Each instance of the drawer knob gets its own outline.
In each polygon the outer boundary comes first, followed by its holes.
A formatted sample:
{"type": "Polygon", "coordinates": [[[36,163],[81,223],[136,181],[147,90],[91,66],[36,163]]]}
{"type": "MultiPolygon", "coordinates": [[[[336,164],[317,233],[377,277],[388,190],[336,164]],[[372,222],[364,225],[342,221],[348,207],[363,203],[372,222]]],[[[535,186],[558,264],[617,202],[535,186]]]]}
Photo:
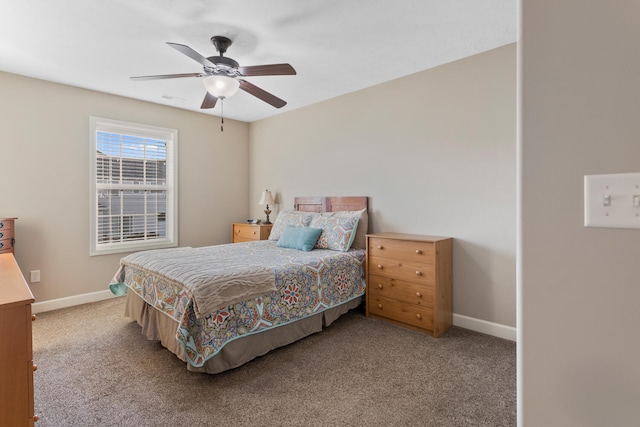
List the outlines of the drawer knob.
{"type": "Polygon", "coordinates": [[[420,249],[416,249],[415,253],[418,254],[422,254],[422,251],[420,249]]]}
{"type": "Polygon", "coordinates": [[[423,275],[422,274],[420,271],[416,271],[416,275],[419,276],[423,275]]]}
{"type": "Polygon", "coordinates": [[[236,230],[236,233],[239,234],[240,233],[240,229],[236,230]]]}
{"type": "Polygon", "coordinates": [[[31,317],[32,321],[35,321],[36,319],[36,315],[34,314],[33,313],[31,317]]]}
{"type": "Polygon", "coordinates": [[[378,265],[376,266],[380,269],[383,269],[383,266],[382,265],[378,265]]]}
{"type": "Polygon", "coordinates": [[[423,295],[419,292],[416,292],[416,297],[421,298],[422,296],[423,295]]]}
{"type": "Polygon", "coordinates": [[[383,308],[382,304],[378,304],[378,308],[381,309],[383,308]]]}
{"type": "Polygon", "coordinates": [[[253,233],[255,236],[256,232],[256,231],[254,231],[253,233]]]}
{"type": "Polygon", "coordinates": [[[34,364],[33,367],[33,368],[34,373],[37,369],[37,365],[34,364]]]}
{"type": "Polygon", "coordinates": [[[416,316],[417,319],[421,319],[422,318],[421,314],[417,313],[416,316]]]}
{"type": "Polygon", "coordinates": [[[378,284],[378,288],[381,289],[383,289],[383,284],[378,284]]]}
{"type": "Polygon", "coordinates": [[[383,246],[382,245],[378,245],[377,248],[381,250],[383,249],[383,246]]]}
{"type": "Polygon", "coordinates": [[[40,419],[39,418],[38,415],[34,415],[33,417],[33,421],[36,422],[40,419]]]}

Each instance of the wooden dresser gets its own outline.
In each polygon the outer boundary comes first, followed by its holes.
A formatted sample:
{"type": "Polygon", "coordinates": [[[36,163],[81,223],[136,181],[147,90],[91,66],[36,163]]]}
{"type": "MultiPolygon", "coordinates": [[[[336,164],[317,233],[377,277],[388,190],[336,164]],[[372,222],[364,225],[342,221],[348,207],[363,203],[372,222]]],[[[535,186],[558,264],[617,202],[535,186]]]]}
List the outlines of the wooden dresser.
{"type": "Polygon", "coordinates": [[[31,312],[31,304],[34,299],[18,266],[13,255],[9,253],[2,253],[0,257],[0,426],[33,426],[38,417],[34,415],[34,397],[33,374],[36,369],[32,359],[32,321],[36,319],[31,312]]]}
{"type": "Polygon", "coordinates": [[[260,224],[238,223],[233,223],[232,232],[232,243],[234,243],[268,239],[270,233],[272,228],[272,224],[260,224]]]}
{"type": "Polygon", "coordinates": [[[14,251],[15,238],[14,235],[14,227],[16,218],[0,218],[0,254],[5,253],[13,253],[14,251]]]}
{"type": "Polygon", "coordinates": [[[417,330],[430,332],[434,337],[438,337],[452,325],[452,238],[394,233],[367,234],[366,281],[367,285],[366,300],[366,316],[379,317],[417,330]]]}

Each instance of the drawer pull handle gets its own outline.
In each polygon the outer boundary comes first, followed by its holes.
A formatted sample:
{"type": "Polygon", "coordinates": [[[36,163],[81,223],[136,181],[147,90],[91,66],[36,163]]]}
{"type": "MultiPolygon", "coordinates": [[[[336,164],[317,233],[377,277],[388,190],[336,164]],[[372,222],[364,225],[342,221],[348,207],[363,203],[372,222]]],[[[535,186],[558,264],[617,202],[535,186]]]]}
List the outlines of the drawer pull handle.
{"type": "Polygon", "coordinates": [[[416,297],[421,298],[422,296],[423,295],[419,292],[416,292],[416,297]]]}
{"type": "Polygon", "coordinates": [[[0,242],[0,248],[1,250],[4,246],[4,243],[0,242]]]}
{"type": "Polygon", "coordinates": [[[378,304],[378,308],[381,309],[383,308],[382,304],[378,304]]]}
{"type": "Polygon", "coordinates": [[[377,248],[381,250],[383,249],[383,246],[382,245],[378,245],[377,248]]]}
{"type": "Polygon", "coordinates": [[[37,367],[38,369],[37,365],[34,364],[33,366],[33,370],[34,372],[37,371],[37,367]]]}
{"type": "Polygon", "coordinates": [[[416,249],[415,253],[418,254],[422,254],[422,251],[420,249],[416,249]]]}
{"type": "Polygon", "coordinates": [[[381,289],[383,289],[383,284],[378,284],[378,288],[381,289]]]}
{"type": "Polygon", "coordinates": [[[417,313],[419,314],[416,314],[416,318],[419,319],[423,318],[422,317],[421,314],[417,313]]]}
{"type": "Polygon", "coordinates": [[[416,271],[416,275],[419,276],[423,275],[422,274],[420,271],[416,271]]]}
{"type": "Polygon", "coordinates": [[[36,316],[34,313],[31,317],[32,321],[35,321],[36,320],[36,316]]]}
{"type": "Polygon", "coordinates": [[[36,422],[40,419],[39,418],[38,415],[34,415],[33,417],[33,421],[36,422]]]}
{"type": "Polygon", "coordinates": [[[378,265],[376,266],[380,269],[383,269],[383,266],[382,265],[378,265]]]}
{"type": "Polygon", "coordinates": [[[255,236],[256,232],[256,231],[254,231],[253,233],[255,236]]]}
{"type": "Polygon", "coordinates": [[[2,232],[0,232],[0,239],[4,237],[4,233],[2,232]]]}

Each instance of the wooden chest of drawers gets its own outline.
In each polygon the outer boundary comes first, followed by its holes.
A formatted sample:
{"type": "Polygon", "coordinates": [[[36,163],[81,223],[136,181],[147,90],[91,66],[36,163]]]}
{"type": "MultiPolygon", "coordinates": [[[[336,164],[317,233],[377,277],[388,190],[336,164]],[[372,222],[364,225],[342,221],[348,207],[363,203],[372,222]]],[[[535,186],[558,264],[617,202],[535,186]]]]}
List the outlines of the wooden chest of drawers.
{"type": "Polygon", "coordinates": [[[5,253],[13,253],[15,240],[14,235],[14,226],[16,218],[0,218],[0,254],[5,253]]]}
{"type": "Polygon", "coordinates": [[[232,243],[251,241],[268,239],[273,224],[262,224],[234,223],[232,229],[232,243]]]}
{"type": "Polygon", "coordinates": [[[429,332],[436,337],[440,335],[452,325],[452,238],[393,233],[367,234],[366,281],[367,285],[366,300],[366,316],[380,317],[416,329],[429,332]]]}
{"type": "Polygon", "coordinates": [[[31,312],[31,304],[34,299],[14,258],[13,254],[5,253],[0,255],[0,281],[1,285],[0,300],[0,426],[33,426],[38,417],[34,415],[34,393],[33,374],[36,369],[32,356],[32,322],[35,318],[31,312]]]}

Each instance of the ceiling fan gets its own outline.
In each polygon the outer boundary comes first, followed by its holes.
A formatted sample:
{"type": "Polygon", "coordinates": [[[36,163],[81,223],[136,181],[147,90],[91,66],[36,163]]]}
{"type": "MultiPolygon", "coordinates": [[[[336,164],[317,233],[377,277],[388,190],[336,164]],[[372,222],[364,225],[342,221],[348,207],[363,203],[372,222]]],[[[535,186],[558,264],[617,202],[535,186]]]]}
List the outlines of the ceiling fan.
{"type": "Polygon", "coordinates": [[[287,102],[245,80],[241,77],[281,75],[295,75],[297,71],[288,63],[250,66],[240,66],[238,62],[224,55],[228,47],[232,44],[232,40],[223,36],[212,36],[211,41],[220,55],[216,56],[205,57],[186,45],[168,42],[168,45],[201,64],[204,72],[161,75],[141,76],[131,77],[132,80],[148,80],[190,77],[204,77],[204,82],[207,92],[200,108],[205,109],[214,108],[218,99],[222,100],[235,94],[238,88],[277,108],[282,108],[287,102]]]}

